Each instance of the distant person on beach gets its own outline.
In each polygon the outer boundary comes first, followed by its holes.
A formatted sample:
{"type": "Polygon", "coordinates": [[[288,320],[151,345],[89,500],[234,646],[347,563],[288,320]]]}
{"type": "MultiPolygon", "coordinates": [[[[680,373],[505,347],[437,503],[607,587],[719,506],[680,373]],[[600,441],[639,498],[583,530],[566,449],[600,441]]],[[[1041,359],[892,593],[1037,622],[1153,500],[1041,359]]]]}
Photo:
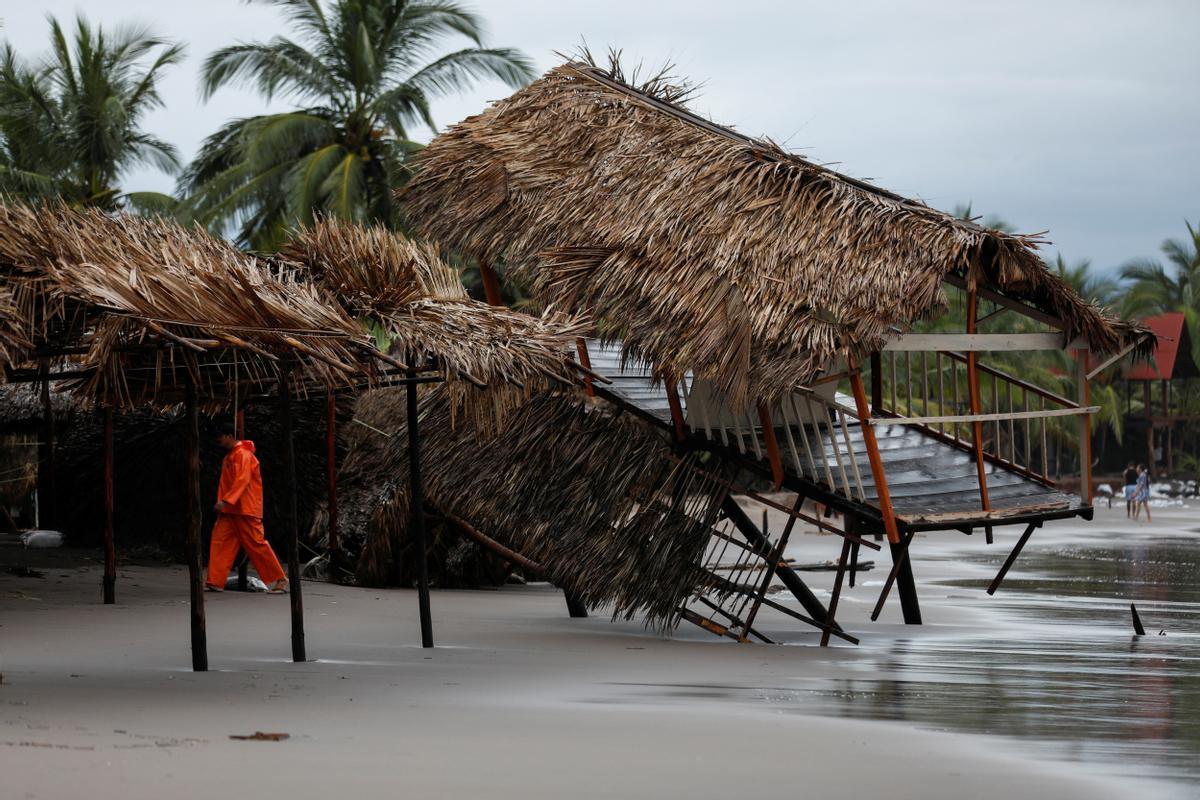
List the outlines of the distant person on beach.
{"type": "Polygon", "coordinates": [[[238,439],[228,430],[217,441],[228,452],[223,462],[215,508],[218,516],[212,534],[206,590],[219,592],[223,590],[239,548],[245,549],[258,574],[271,593],[287,593],[288,581],[278,559],[265,539],[263,523],[263,502],[261,473],[253,442],[238,439]]]}
{"type": "Polygon", "coordinates": [[[1134,514],[1134,520],[1139,519],[1139,513],[1141,509],[1145,510],[1147,522],[1151,521],[1151,513],[1149,505],[1150,493],[1149,481],[1151,476],[1145,465],[1139,464],[1136,482],[1134,499],[1135,503],[1134,514]]]}
{"type": "Polygon", "coordinates": [[[1134,462],[1130,461],[1127,466],[1123,474],[1123,492],[1126,503],[1127,518],[1133,518],[1134,514],[1135,504],[1136,485],[1138,476],[1138,471],[1134,462]]]}

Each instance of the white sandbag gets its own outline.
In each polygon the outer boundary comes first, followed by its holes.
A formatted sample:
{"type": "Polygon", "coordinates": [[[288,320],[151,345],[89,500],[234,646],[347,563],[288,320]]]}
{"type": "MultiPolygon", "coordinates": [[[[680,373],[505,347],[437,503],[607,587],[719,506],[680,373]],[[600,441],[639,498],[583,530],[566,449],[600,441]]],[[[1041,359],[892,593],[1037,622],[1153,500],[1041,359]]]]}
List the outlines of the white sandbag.
{"type": "Polygon", "coordinates": [[[36,548],[57,548],[63,546],[64,542],[64,536],[62,532],[50,530],[32,530],[26,532],[21,535],[21,541],[25,547],[36,548]]]}
{"type": "MultiPolygon", "coordinates": [[[[251,575],[247,577],[247,591],[254,592],[267,592],[268,588],[265,583],[255,576],[251,575]]],[[[238,579],[236,574],[232,574],[227,578],[225,588],[228,590],[238,590],[238,579]]]]}

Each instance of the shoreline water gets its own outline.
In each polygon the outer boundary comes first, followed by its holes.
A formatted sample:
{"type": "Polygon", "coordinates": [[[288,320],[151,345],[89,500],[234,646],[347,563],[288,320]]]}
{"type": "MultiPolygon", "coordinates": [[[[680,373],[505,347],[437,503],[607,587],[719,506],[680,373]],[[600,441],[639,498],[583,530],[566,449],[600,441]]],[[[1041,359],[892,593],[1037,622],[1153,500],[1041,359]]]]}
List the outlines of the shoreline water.
{"type": "MultiPolygon", "coordinates": [[[[0,765],[12,797],[188,797],[235,791],[285,792],[292,798],[324,796],[345,786],[370,797],[385,792],[451,798],[483,791],[494,797],[587,797],[764,796],[797,791],[846,798],[885,792],[894,797],[1160,797],[1183,796],[1183,785],[1125,776],[1020,737],[964,731],[960,723],[900,714],[890,721],[871,718],[872,704],[854,706],[880,679],[918,694],[924,690],[912,653],[943,657],[940,641],[968,651],[979,628],[998,625],[1004,603],[1028,602],[1022,589],[988,600],[977,586],[994,566],[973,560],[983,541],[918,542],[915,564],[929,625],[905,629],[891,608],[880,623],[864,622],[885,573],[886,555],[843,600],[842,623],[863,636],[863,647],[815,648],[816,637],[776,617],[763,620],[796,646],[738,646],[684,625],[669,641],[628,622],[567,618],[562,594],[543,584],[489,591],[434,591],[435,651],[419,649],[415,593],[305,584],[310,664],[288,662],[287,602],[261,595],[208,595],[211,674],[192,675],[188,664],[186,577],[181,567],[123,567],[118,585],[118,607],[99,605],[99,567],[49,567],[43,580],[0,575],[0,765]],[[259,731],[289,732],[285,742],[244,742],[227,738],[259,731]]],[[[1102,513],[1098,522],[1036,534],[1031,548],[1087,544],[1083,532],[1114,527],[1102,513]]],[[[833,539],[806,534],[788,554],[808,562],[837,556],[833,539]]],[[[1045,621],[1030,617],[1011,639],[1036,639],[1045,621]]],[[[951,664],[946,667],[977,693],[979,671],[951,664]]],[[[817,591],[827,591],[832,575],[807,572],[817,591]]],[[[914,698],[891,694],[882,701],[911,711],[914,698]]],[[[1009,538],[1003,533],[986,557],[1002,559],[1009,538]]],[[[1016,586],[1030,578],[1019,562],[1009,579],[1016,586]]],[[[933,706],[955,699],[932,694],[933,706]]],[[[1114,615],[1113,642],[1123,638],[1114,615]]]]}

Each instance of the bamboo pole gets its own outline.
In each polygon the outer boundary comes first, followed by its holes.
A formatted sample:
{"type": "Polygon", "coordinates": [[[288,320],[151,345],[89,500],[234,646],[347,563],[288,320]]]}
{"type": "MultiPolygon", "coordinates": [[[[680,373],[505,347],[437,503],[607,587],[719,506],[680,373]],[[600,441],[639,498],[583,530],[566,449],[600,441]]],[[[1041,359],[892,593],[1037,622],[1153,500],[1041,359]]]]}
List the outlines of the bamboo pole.
{"type": "Polygon", "coordinates": [[[103,455],[104,489],[104,570],[102,583],[104,604],[115,604],[116,559],[114,521],[114,442],[113,431],[114,423],[112,406],[106,405],[103,410],[103,455]]]}
{"type": "Polygon", "coordinates": [[[290,378],[292,367],[289,360],[280,372],[278,396],[286,486],[285,503],[286,512],[287,558],[291,613],[291,644],[293,662],[306,662],[305,638],[303,615],[302,586],[299,559],[297,483],[294,452],[290,378]]]}
{"type": "Polygon", "coordinates": [[[198,407],[195,384],[188,369],[185,390],[185,433],[187,457],[186,493],[187,497],[186,518],[186,554],[189,572],[191,649],[193,670],[197,672],[207,671],[208,665],[203,577],[201,566],[201,549],[202,545],[201,528],[200,464],[198,407]]]}

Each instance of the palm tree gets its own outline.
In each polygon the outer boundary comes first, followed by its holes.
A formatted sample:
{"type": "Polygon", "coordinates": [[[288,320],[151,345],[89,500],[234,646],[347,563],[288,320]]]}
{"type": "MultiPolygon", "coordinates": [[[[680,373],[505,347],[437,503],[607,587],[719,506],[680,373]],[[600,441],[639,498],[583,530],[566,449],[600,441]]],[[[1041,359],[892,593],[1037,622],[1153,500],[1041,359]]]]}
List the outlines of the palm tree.
{"type": "Polygon", "coordinates": [[[99,26],[93,28],[82,15],[76,19],[72,39],[56,19],[50,18],[51,53],[39,62],[25,62],[7,41],[0,48],[0,192],[26,201],[57,197],[70,204],[106,208],[160,209],[172,202],[168,196],[151,192],[123,192],[119,179],[132,167],[149,165],[171,173],[181,166],[175,147],[140,129],[146,113],[162,105],[157,83],[163,71],[181,60],[184,48],[139,27],[122,27],[110,32],[99,26]]]}
{"type": "Polygon", "coordinates": [[[390,192],[409,178],[408,157],[418,148],[407,136],[408,127],[421,124],[436,129],[430,111],[431,100],[468,87],[480,78],[498,78],[513,88],[527,83],[535,74],[529,59],[513,48],[484,48],[483,22],[453,0],[251,0],[276,5],[286,14],[297,38],[277,37],[267,42],[240,43],[212,53],[202,70],[202,94],[206,99],[226,84],[252,85],[264,98],[287,97],[298,104],[293,111],[232,120],[209,138],[181,180],[181,191],[190,196],[191,211],[199,221],[225,233],[235,229],[242,244],[265,249],[274,246],[288,225],[311,222],[315,214],[324,213],[364,222],[397,223],[390,192]],[[445,38],[463,36],[471,46],[437,56],[445,38]]]}
{"type": "Polygon", "coordinates": [[[1060,252],[1053,261],[1046,266],[1062,278],[1084,299],[1102,307],[1111,308],[1117,304],[1122,294],[1122,288],[1118,280],[1113,277],[1099,274],[1093,271],[1090,259],[1082,259],[1070,265],[1060,252]]]}
{"type": "Polygon", "coordinates": [[[1188,239],[1168,239],[1162,243],[1161,249],[1170,267],[1166,267],[1156,259],[1140,259],[1129,262],[1121,268],[1121,277],[1130,283],[1122,307],[1127,316],[1144,316],[1179,310],[1185,314],[1193,344],[1193,357],[1200,361],[1200,228],[1185,222],[1188,232],[1188,239]]]}

